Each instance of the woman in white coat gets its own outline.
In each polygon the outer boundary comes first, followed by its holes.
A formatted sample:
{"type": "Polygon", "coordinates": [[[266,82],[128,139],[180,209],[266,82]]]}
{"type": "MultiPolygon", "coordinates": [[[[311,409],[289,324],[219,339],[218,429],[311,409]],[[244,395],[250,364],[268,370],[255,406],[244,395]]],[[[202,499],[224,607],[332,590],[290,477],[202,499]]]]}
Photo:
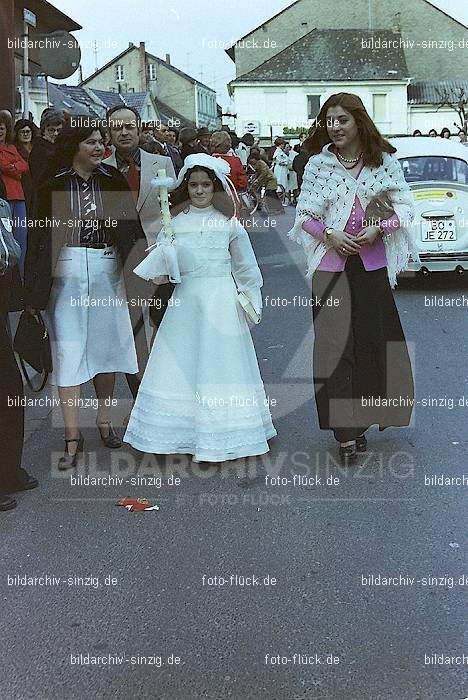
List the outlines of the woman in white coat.
{"type": "Polygon", "coordinates": [[[273,156],[274,168],[274,174],[277,180],[278,185],[284,188],[284,192],[288,192],[289,188],[288,179],[291,163],[289,156],[286,150],[287,143],[285,142],[278,146],[273,156]]]}

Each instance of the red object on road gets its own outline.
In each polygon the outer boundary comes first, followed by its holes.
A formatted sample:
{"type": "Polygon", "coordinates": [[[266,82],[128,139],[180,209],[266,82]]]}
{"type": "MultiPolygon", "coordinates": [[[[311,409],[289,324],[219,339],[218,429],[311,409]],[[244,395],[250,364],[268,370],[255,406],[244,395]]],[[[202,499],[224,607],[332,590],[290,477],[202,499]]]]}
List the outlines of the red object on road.
{"type": "Polygon", "coordinates": [[[146,511],[159,510],[159,506],[155,505],[152,506],[147,498],[133,498],[125,497],[117,501],[115,505],[124,507],[130,512],[140,512],[146,511]]]}
{"type": "Polygon", "coordinates": [[[145,504],[149,505],[149,503],[148,499],[144,498],[132,498],[126,497],[121,499],[116,502],[116,505],[123,506],[141,504],[145,504]]]}

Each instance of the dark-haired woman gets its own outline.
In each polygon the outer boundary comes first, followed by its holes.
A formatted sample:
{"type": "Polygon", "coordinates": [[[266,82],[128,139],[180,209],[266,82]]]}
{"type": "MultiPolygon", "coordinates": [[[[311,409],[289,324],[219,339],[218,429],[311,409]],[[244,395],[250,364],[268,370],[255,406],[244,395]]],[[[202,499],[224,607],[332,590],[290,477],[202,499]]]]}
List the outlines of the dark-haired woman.
{"type": "Polygon", "coordinates": [[[320,111],[317,128],[304,144],[312,154],[306,166],[294,227],[288,235],[304,246],[312,279],[313,297],[319,301],[313,307],[315,335],[314,354],[314,385],[320,428],[333,430],[343,464],[355,460],[358,452],[366,449],[365,431],[375,423],[381,430],[390,426],[409,425],[413,393],[412,373],[405,339],[391,290],[396,285],[396,274],[405,268],[412,248],[409,229],[413,213],[412,199],[393,146],[381,136],[358,97],[347,92],[330,96],[320,111]]]}
{"type": "MultiPolygon", "coordinates": [[[[260,316],[262,307],[262,277],[247,233],[234,216],[235,206],[227,176],[231,169],[225,160],[202,154],[187,156],[177,181],[179,202],[172,223],[178,266],[175,290],[156,337],[124,439],[141,452],[161,454],[191,454],[195,461],[219,462],[266,453],[269,449],[267,440],[275,435],[246,315],[238,299],[238,292],[245,306],[260,316]]],[[[160,257],[156,247],[136,271],[147,279],[155,279],[155,263],[160,257]]],[[[161,231],[159,243],[166,234],[161,231]]]]}
{"type": "Polygon", "coordinates": [[[20,119],[15,123],[14,130],[14,143],[19,153],[27,160],[32,150],[33,140],[39,131],[33,122],[27,119],[20,119]]]}
{"type": "Polygon", "coordinates": [[[28,164],[18,152],[13,142],[13,125],[9,113],[3,112],[0,115],[0,174],[6,189],[7,197],[11,210],[14,236],[21,248],[21,255],[19,266],[21,273],[23,273],[27,242],[27,220],[25,196],[22,184],[22,178],[28,171],[28,164]]]}
{"type": "Polygon", "coordinates": [[[110,410],[116,372],[138,373],[137,361],[124,281],[129,285],[136,276],[129,271],[144,257],[145,239],[126,180],[115,168],[101,163],[104,152],[103,132],[93,126],[64,129],[57,142],[57,158],[63,167],[40,187],[34,228],[29,242],[26,262],[25,291],[26,303],[33,315],[37,309],[46,310],[46,323],[50,333],[54,366],[53,381],[58,387],[65,425],[65,453],[59,462],[59,470],[76,466],[78,452],[83,451],[83,439],[79,426],[80,385],[93,379],[98,401],[96,421],[102,440],[108,448],[121,447],[121,440],[112,428],[110,410]]]}
{"type": "Polygon", "coordinates": [[[443,138],[447,139],[451,139],[451,133],[449,128],[445,127],[441,130],[440,136],[443,138]]]}

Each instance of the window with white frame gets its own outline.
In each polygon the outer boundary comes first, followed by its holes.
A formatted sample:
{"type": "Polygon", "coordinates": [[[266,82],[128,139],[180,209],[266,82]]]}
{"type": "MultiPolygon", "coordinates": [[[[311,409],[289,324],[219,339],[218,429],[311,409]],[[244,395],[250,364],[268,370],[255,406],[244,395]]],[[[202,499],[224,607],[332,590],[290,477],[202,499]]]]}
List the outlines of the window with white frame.
{"type": "Polygon", "coordinates": [[[387,94],[380,93],[372,95],[373,105],[373,118],[374,122],[379,123],[385,122],[387,119],[387,94]]]}
{"type": "Polygon", "coordinates": [[[157,76],[156,75],[156,64],[149,64],[149,79],[152,80],[156,80],[157,76]]]}
{"type": "Polygon", "coordinates": [[[320,95],[307,95],[307,119],[311,120],[315,119],[318,115],[320,111],[320,95]]]}
{"type": "Polygon", "coordinates": [[[123,81],[124,77],[124,69],[123,65],[119,64],[114,68],[116,69],[115,73],[116,77],[116,81],[123,81]]]}

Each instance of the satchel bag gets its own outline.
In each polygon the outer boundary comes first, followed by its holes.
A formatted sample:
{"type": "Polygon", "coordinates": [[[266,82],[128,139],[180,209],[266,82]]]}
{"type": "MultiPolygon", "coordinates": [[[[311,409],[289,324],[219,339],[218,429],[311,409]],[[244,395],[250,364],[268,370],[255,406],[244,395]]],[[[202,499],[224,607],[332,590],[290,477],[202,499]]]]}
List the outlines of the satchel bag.
{"type": "Polygon", "coordinates": [[[238,302],[242,308],[248,319],[254,324],[259,324],[261,320],[261,314],[257,313],[255,309],[245,293],[239,291],[237,297],[238,302]]]}
{"type": "Polygon", "coordinates": [[[0,275],[4,275],[16,265],[18,264],[21,254],[21,249],[13,235],[13,226],[11,216],[10,204],[5,199],[0,199],[0,275]]]}
{"type": "Polygon", "coordinates": [[[47,329],[39,311],[36,316],[24,310],[20,318],[13,345],[14,349],[18,354],[21,367],[24,378],[27,384],[32,391],[36,393],[42,391],[52,370],[52,359],[50,341],[47,329]],[[26,369],[25,362],[39,373],[43,375],[39,388],[34,387],[26,369]]]}

